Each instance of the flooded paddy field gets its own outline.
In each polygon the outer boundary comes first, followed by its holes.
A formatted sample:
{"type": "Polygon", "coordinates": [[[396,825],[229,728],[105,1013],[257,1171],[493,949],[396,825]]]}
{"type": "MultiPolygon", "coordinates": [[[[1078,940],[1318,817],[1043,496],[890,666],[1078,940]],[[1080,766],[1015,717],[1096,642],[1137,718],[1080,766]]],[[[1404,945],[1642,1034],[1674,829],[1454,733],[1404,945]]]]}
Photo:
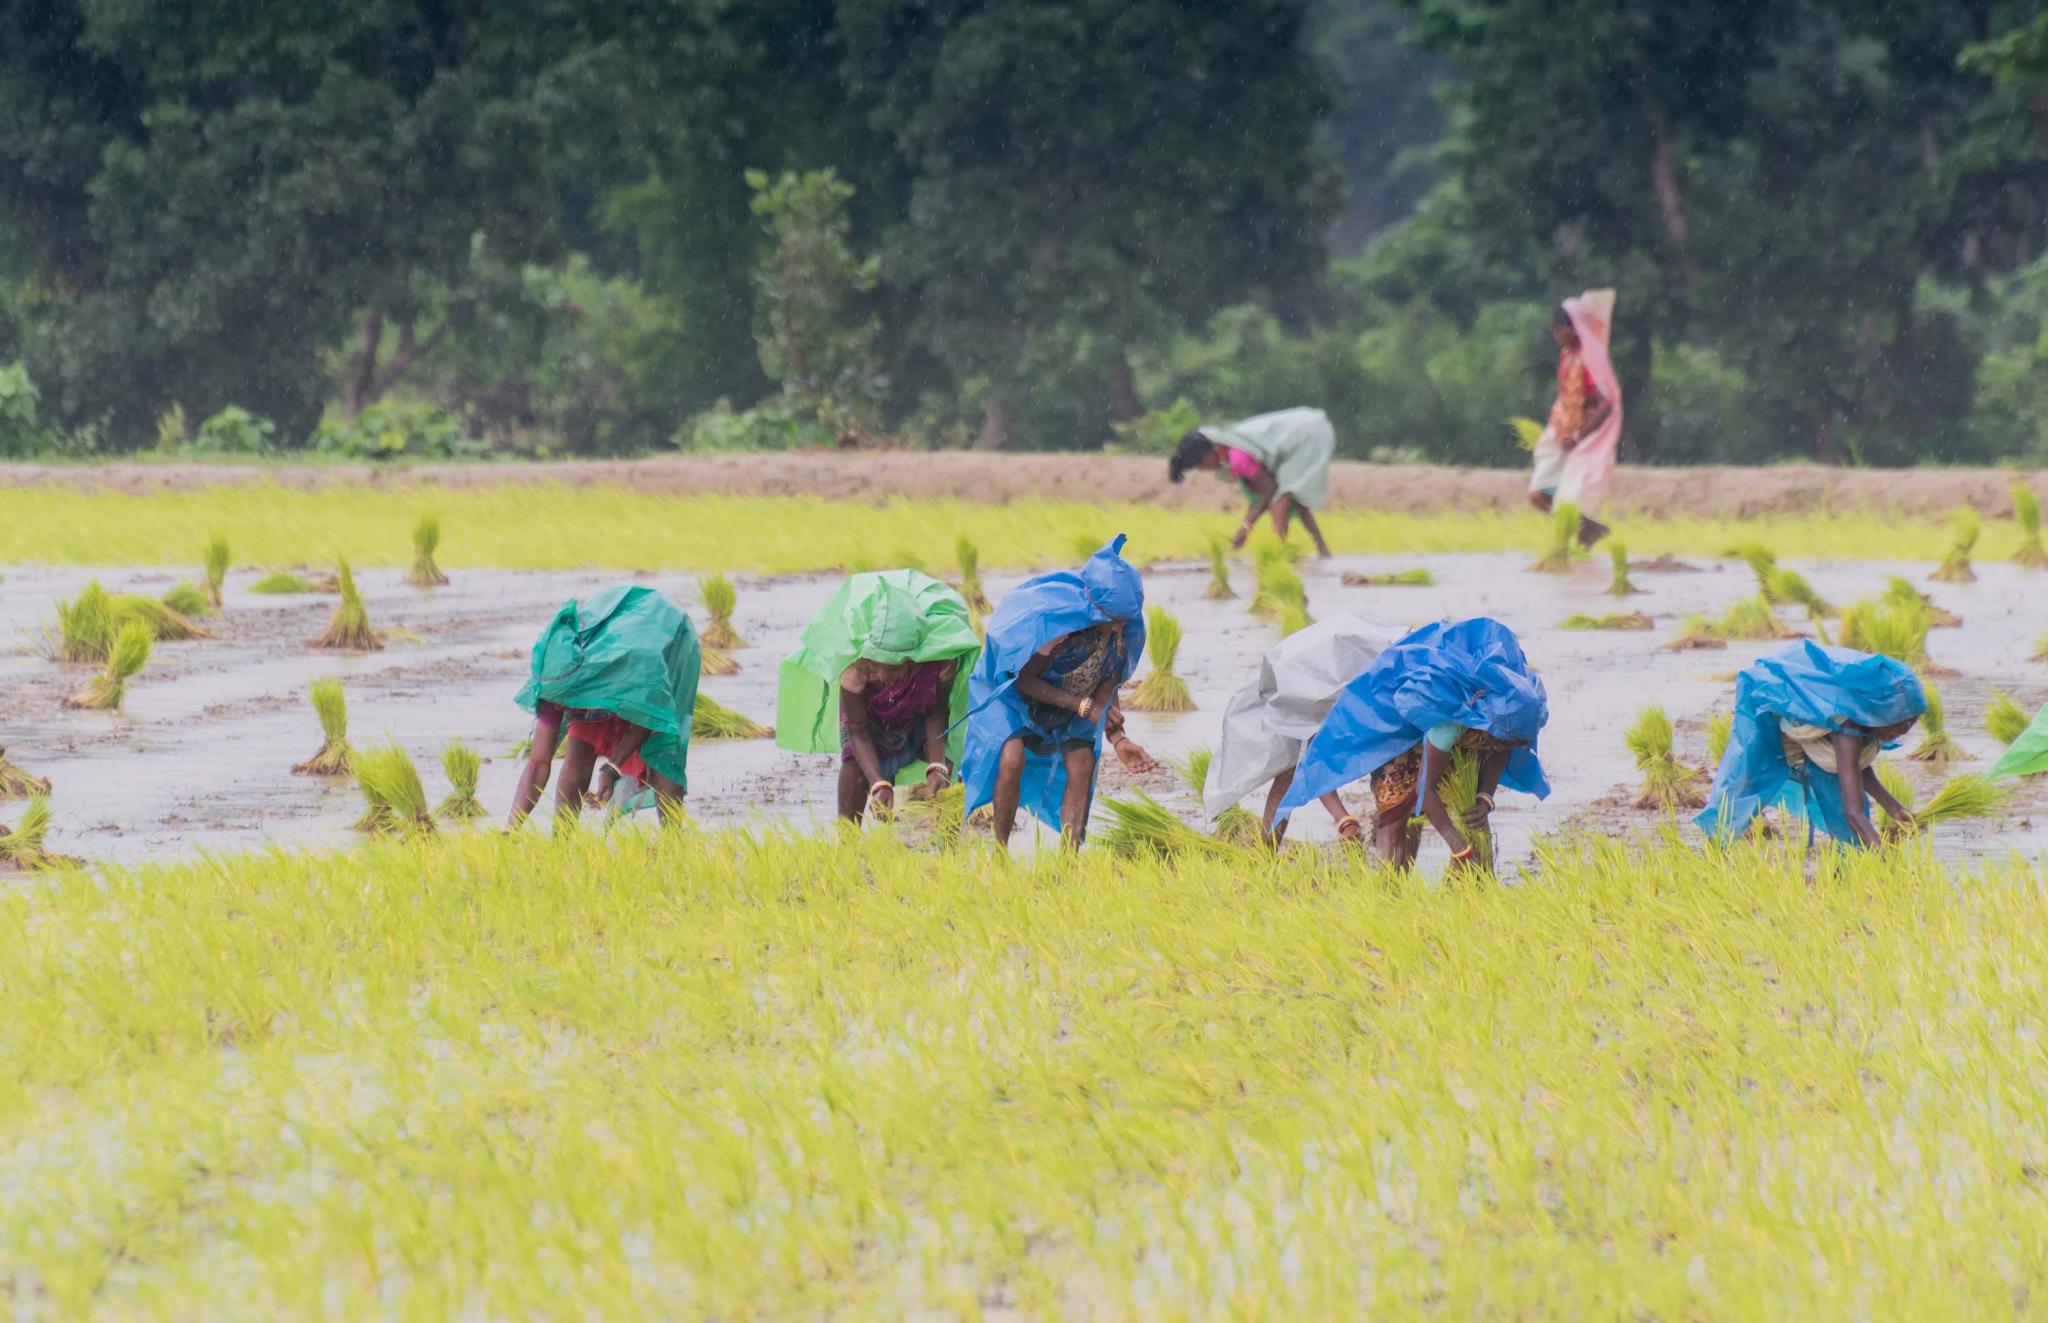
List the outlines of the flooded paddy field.
{"type": "MultiPolygon", "coordinates": [[[[508,802],[527,719],[513,703],[535,634],[560,602],[629,576],[692,604],[690,574],[459,571],[443,589],[411,589],[394,569],[359,575],[373,624],[389,636],[385,650],[355,655],[311,647],[336,601],[331,594],[267,597],[248,592],[261,572],[239,567],[228,578],[225,609],[203,622],[214,638],[160,645],[118,713],[73,711],[62,704],[93,672],[46,659],[44,633],[54,629],[54,604],[96,578],[110,590],[160,595],[181,576],[162,569],[17,567],[0,574],[0,744],[19,765],[54,782],[52,847],[93,861],[132,864],[211,851],[347,844],[361,802],[353,781],[291,774],[321,743],[306,685],[326,675],[346,682],[353,744],[394,740],[415,756],[432,797],[444,792],[438,754],[450,739],[466,741],[486,756],[480,792],[496,821],[508,802]]],[[[1579,825],[1613,833],[1657,828],[1658,815],[1632,807],[1634,771],[1622,734],[1642,706],[1661,702],[1677,723],[1679,756],[1703,764],[1705,719],[1732,701],[1732,672],[1778,643],[1736,642],[1716,651],[1661,652],[1685,613],[1717,613],[1756,590],[1746,567],[1702,558],[1677,571],[1636,570],[1641,595],[1619,602],[1604,596],[1605,565],[1585,564],[1566,577],[1529,574],[1521,554],[1318,560],[1302,564],[1312,613],[1344,611],[1400,629],[1433,619],[1492,614],[1515,628],[1549,689],[1552,717],[1541,746],[1556,792],[1544,804],[1506,794],[1496,819],[1506,860],[1526,859],[1536,836],[1579,825]],[[1644,632],[1578,632],[1559,627],[1568,614],[1644,611],[1656,626],[1644,632]],[[1346,587],[1344,572],[1432,570],[1435,587],[1346,587]]],[[[2030,712],[2048,697],[2048,666],[2028,660],[2044,620],[2034,608],[2037,580],[2008,565],[1984,564],[1977,584],[1926,586],[1964,624],[1931,635],[1934,660],[1959,674],[1941,680],[1951,730],[1983,770],[1994,750],[1980,723],[1985,702],[2001,690],[2030,712]]],[[[1214,742],[1227,695],[1252,677],[1276,631],[1237,602],[1205,600],[1206,566],[1159,562],[1146,570],[1148,600],[1177,612],[1187,632],[1178,665],[1199,706],[1187,715],[1130,714],[1132,734],[1165,761],[1214,742]]],[[[690,815],[701,823],[822,828],[830,822],[836,761],[755,741],[695,742],[690,762],[690,815]]],[[[739,673],[704,679],[704,692],[764,723],[772,721],[777,667],[838,575],[738,576],[739,673]]],[[[2048,793],[2022,785],[2001,820],[1938,829],[1936,853],[1961,859],[2038,850],[2044,838],[2033,822],[2048,793]]],[[[1876,593],[1893,573],[1925,583],[1926,564],[1789,562],[1839,605],[1876,593]]],[[[1109,762],[1101,792],[1112,797],[1139,787],[1198,821],[1199,805],[1169,769],[1137,778],[1109,762]]],[[[1313,808],[1302,816],[1298,839],[1334,839],[1327,817],[1313,808]]],[[[1902,763],[1924,793],[1948,772],[1902,763]]],[[[1022,576],[987,575],[992,598],[1022,576]]],[[[1440,863],[1441,843],[1427,841],[1423,866],[1440,863]]],[[[1250,570],[1237,570],[1238,589],[1249,597],[1250,570]]]]}

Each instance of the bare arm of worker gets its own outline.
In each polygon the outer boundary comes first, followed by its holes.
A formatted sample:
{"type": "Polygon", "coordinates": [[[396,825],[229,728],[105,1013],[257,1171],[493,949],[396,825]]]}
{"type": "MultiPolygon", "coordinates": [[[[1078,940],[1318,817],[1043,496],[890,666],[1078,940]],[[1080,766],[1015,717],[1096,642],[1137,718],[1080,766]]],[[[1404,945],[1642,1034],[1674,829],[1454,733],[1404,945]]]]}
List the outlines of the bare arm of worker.
{"type": "Polygon", "coordinates": [[[1441,782],[1450,775],[1452,762],[1450,754],[1437,749],[1425,739],[1422,748],[1422,765],[1420,771],[1422,790],[1421,805],[1424,815],[1455,855],[1463,855],[1470,846],[1441,796],[1441,782]]]}
{"type": "Polygon", "coordinates": [[[873,718],[863,691],[842,688],[840,700],[845,723],[847,743],[856,764],[870,788],[882,779],[879,750],[875,739],[873,718]]]}
{"type": "Polygon", "coordinates": [[[550,778],[554,755],[559,741],[565,714],[561,706],[543,701],[538,704],[530,751],[519,773],[510,814],[506,824],[507,830],[515,830],[522,825],[544,792],[550,778]]]}
{"type": "Polygon", "coordinates": [[[1331,559],[1332,553],[1322,533],[1312,510],[1307,506],[1297,503],[1296,508],[1303,526],[1309,533],[1320,557],[1324,559],[1331,559]]]}
{"type": "Polygon", "coordinates": [[[1465,816],[1465,826],[1468,831],[1481,832],[1489,830],[1490,818],[1499,785],[1512,751],[1500,750],[1487,754],[1481,761],[1477,783],[1477,793],[1472,807],[1465,816]]]}
{"type": "Polygon", "coordinates": [[[607,760],[598,770],[594,787],[584,795],[584,807],[594,809],[602,807],[612,799],[621,776],[619,769],[607,760]]]}
{"type": "Polygon", "coordinates": [[[925,784],[921,791],[925,797],[935,795],[947,785],[951,777],[951,768],[947,760],[946,735],[948,726],[949,708],[942,703],[925,714],[922,738],[922,747],[926,763],[925,784]]]}
{"type": "Polygon", "coordinates": [[[1877,776],[1874,767],[1861,771],[1862,787],[1884,810],[1901,834],[1912,834],[1920,830],[1911,812],[1885,787],[1877,776]]]}
{"type": "Polygon", "coordinates": [[[1078,714],[1082,699],[1046,682],[1041,676],[1049,658],[1049,654],[1041,653],[1032,657],[1019,672],[1015,684],[1016,691],[1031,701],[1056,706],[1078,714]]]}
{"type": "Polygon", "coordinates": [[[1288,535],[1290,518],[1297,507],[1290,493],[1281,492],[1276,495],[1269,506],[1274,531],[1279,538],[1284,541],[1288,535]]]}
{"type": "Polygon", "coordinates": [[[1568,439],[1559,438],[1562,448],[1569,452],[1582,440],[1598,431],[1611,416],[1614,410],[1613,402],[1604,396],[1595,394],[1585,415],[1577,435],[1568,439]]]}
{"type": "Polygon", "coordinates": [[[1834,732],[1830,741],[1836,756],[1838,783],[1848,826],[1859,842],[1868,847],[1878,847],[1882,842],[1864,807],[1865,775],[1859,764],[1862,743],[1857,737],[1843,732],[1834,732]]]}
{"type": "Polygon", "coordinates": [[[1112,705],[1105,720],[1105,731],[1119,761],[1126,770],[1134,774],[1141,774],[1156,770],[1160,764],[1149,753],[1126,733],[1124,715],[1119,707],[1112,705]]]}
{"type": "Polygon", "coordinates": [[[1330,815],[1338,830],[1340,839],[1348,841],[1359,839],[1363,833],[1363,826],[1357,818],[1350,814],[1339,793],[1333,791],[1320,796],[1319,801],[1330,815]]]}
{"type": "Polygon", "coordinates": [[[1262,468],[1252,477],[1244,480],[1252,492],[1253,498],[1242,521],[1233,538],[1233,548],[1242,548],[1260,517],[1272,503],[1277,493],[1276,481],[1262,468]]]}

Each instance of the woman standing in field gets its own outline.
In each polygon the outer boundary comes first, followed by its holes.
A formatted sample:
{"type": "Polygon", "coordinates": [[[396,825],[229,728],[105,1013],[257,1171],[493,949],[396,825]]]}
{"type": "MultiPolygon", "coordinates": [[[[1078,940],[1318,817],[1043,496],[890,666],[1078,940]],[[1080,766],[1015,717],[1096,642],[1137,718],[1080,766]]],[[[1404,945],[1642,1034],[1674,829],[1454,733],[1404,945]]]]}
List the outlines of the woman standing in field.
{"type": "Polygon", "coordinates": [[[530,678],[515,700],[536,717],[532,745],[517,782],[507,829],[521,826],[547,787],[558,742],[564,746],[555,802],[557,818],[573,820],[580,814],[599,758],[650,788],[663,821],[679,819],[687,787],[686,764],[699,678],[700,649],[689,617],[652,588],[627,584],[563,606],[537,640],[532,653],[530,678]]]}
{"type": "Polygon", "coordinates": [[[1468,835],[1488,836],[1496,791],[1502,785],[1544,799],[1550,790],[1534,746],[1548,718],[1546,693],[1510,629],[1497,621],[1484,617],[1420,628],[1380,654],[1362,674],[1345,686],[1308,746],[1280,807],[1281,817],[1318,798],[1338,817],[1340,838],[1356,841],[1363,833],[1358,819],[1344,812],[1339,792],[1353,781],[1370,776],[1375,801],[1374,842],[1382,858],[1398,868],[1412,865],[1420,846],[1420,830],[1410,824],[1419,810],[1450,848],[1455,868],[1486,867],[1468,835]],[[1442,793],[1460,755],[1476,760],[1476,794],[1461,823],[1447,807],[1442,793]]]}
{"type": "Polygon", "coordinates": [[[1287,536],[1290,517],[1297,512],[1322,558],[1332,555],[1313,513],[1326,503],[1329,468],[1334,454],[1334,431],[1326,414],[1320,409],[1300,407],[1251,417],[1228,427],[1203,427],[1184,434],[1169,464],[1170,481],[1180,483],[1189,470],[1228,471],[1239,480],[1249,498],[1248,510],[1235,533],[1232,546],[1242,547],[1262,514],[1270,510],[1274,531],[1283,541],[1287,536]]]}
{"type": "Polygon", "coordinates": [[[1593,517],[1603,505],[1616,460],[1623,419],[1621,389],[1608,351],[1616,292],[1601,288],[1567,300],[1555,310],[1551,329],[1559,350],[1556,397],[1547,424],[1536,444],[1530,487],[1530,504],[1548,513],[1558,501],[1574,504],[1581,513],[1580,542],[1588,548],[1611,531],[1593,517]]]}
{"type": "MultiPolygon", "coordinates": [[[[1273,844],[1285,839],[1285,821],[1275,827],[1275,816],[1292,782],[1303,751],[1347,684],[1360,676],[1396,635],[1396,631],[1345,615],[1328,616],[1286,638],[1263,656],[1259,677],[1236,693],[1225,709],[1219,741],[1203,786],[1204,808],[1213,819],[1262,786],[1268,789],[1261,824],[1273,844]]],[[[1335,794],[1325,797],[1326,806],[1334,802],[1333,817],[1341,820],[1346,816],[1335,794]]]]}
{"type": "Polygon", "coordinates": [[[1815,830],[1848,844],[1869,847],[1882,843],[1868,813],[1868,799],[1875,798],[1895,823],[1911,823],[1911,814],[1883,787],[1874,770],[1880,751],[1894,745],[1928,709],[1922,683],[1910,668],[1892,658],[1802,641],[1758,660],[1738,674],[1736,708],[1728,746],[1716,773],[1707,808],[1694,820],[1710,836],[1732,839],[1746,831],[1764,809],[1778,807],[1800,815],[1815,830]]]}
{"type": "Polygon", "coordinates": [[[885,816],[894,807],[897,780],[918,780],[911,795],[934,795],[950,782],[965,735],[950,730],[966,710],[967,680],[981,645],[971,625],[967,603],[955,589],[916,570],[852,574],[824,604],[804,632],[799,649],[782,664],[777,697],[776,740],[781,747],[795,751],[840,754],[837,806],[840,818],[857,824],[869,810],[885,816]]]}
{"type": "Polygon", "coordinates": [[[1077,850],[1085,836],[1102,740],[1107,731],[1123,764],[1135,772],[1150,769],[1154,761],[1124,734],[1115,702],[1119,686],[1134,673],[1145,647],[1144,592],[1138,571],[1119,555],[1127,539],[1120,534],[1075,572],[1054,572],[1025,581],[1003,598],[988,622],[986,643],[970,680],[970,709],[963,760],[967,813],[993,803],[995,838],[1007,847],[1020,805],[1061,832],[1065,847],[1077,850]]]}

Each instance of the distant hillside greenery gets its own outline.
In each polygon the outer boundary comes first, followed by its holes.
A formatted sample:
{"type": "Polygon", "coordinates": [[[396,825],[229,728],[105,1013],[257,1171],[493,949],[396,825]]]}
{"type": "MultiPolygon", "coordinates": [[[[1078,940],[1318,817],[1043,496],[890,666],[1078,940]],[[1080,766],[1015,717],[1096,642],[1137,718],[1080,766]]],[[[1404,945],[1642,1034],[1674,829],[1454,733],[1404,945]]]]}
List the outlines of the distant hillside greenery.
{"type": "Polygon", "coordinates": [[[1628,397],[1627,455],[1648,462],[2048,462],[2048,16],[2017,0],[1725,0],[1695,5],[1616,5],[1607,0],[631,0],[278,7],[0,0],[0,458],[130,452],[397,459],[809,447],[883,440],[926,447],[1159,449],[1192,420],[1313,402],[1332,412],[1346,456],[1521,463],[1507,418],[1545,410],[1554,360],[1545,325],[1558,299],[1594,285],[1619,289],[1615,352],[1628,397]]]}

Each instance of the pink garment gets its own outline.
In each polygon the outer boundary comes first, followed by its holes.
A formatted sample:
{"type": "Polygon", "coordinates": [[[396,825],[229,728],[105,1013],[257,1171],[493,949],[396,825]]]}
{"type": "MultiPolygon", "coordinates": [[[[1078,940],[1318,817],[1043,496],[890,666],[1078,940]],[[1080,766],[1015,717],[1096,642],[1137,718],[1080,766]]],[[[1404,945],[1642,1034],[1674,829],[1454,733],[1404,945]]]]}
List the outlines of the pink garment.
{"type": "Polygon", "coordinates": [[[1623,421],[1622,392],[1611,361],[1609,345],[1616,292],[1601,288],[1564,301],[1563,306],[1579,338],[1584,368],[1601,398],[1612,402],[1612,411],[1599,429],[1581,439],[1565,457],[1556,499],[1576,502],[1582,514],[1592,515],[1604,504],[1616,461],[1623,421]]]}
{"type": "Polygon", "coordinates": [[[1248,481],[1262,473],[1262,467],[1257,459],[1247,451],[1227,446],[1224,449],[1229,470],[1238,479],[1248,481]]]}

